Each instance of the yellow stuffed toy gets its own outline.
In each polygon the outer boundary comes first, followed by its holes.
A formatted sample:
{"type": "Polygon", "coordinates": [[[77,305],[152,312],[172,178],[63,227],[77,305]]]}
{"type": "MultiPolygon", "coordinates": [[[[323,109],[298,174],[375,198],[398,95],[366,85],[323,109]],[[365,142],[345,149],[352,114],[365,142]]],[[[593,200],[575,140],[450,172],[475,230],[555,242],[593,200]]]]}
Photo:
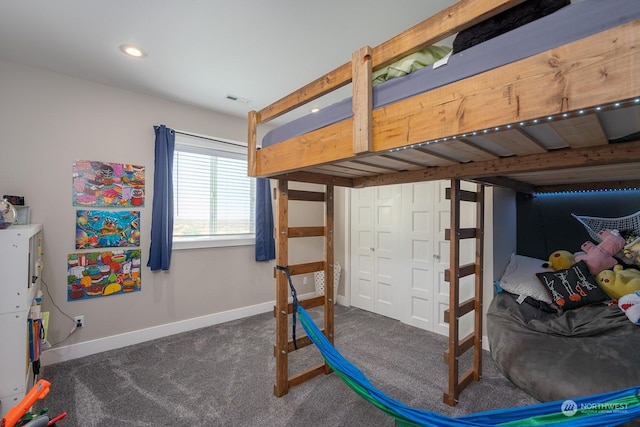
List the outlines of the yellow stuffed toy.
{"type": "Polygon", "coordinates": [[[568,251],[564,250],[557,250],[550,254],[548,262],[543,264],[543,267],[552,269],[556,271],[570,268],[575,262],[574,254],[568,251]]]}
{"type": "Polygon", "coordinates": [[[596,278],[600,286],[608,295],[614,299],[618,299],[625,295],[634,293],[635,291],[640,290],[640,270],[632,268],[626,269],[621,265],[613,266],[613,270],[604,270],[597,275],[596,278]]]}

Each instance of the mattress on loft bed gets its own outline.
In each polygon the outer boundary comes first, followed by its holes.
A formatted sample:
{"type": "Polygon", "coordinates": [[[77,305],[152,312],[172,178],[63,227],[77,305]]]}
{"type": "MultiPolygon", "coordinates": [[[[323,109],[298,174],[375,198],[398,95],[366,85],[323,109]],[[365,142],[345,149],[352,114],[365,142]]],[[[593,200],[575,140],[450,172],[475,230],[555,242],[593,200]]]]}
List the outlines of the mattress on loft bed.
{"type": "MultiPolygon", "coordinates": [[[[446,65],[435,68],[425,67],[406,76],[388,81],[373,88],[373,109],[378,108],[398,101],[501,66],[633,21],[640,18],[640,0],[583,0],[560,9],[556,12],[465,50],[450,56],[446,65]]],[[[315,113],[304,116],[269,131],[262,140],[263,148],[352,117],[352,105],[350,96],[315,113]]]]}

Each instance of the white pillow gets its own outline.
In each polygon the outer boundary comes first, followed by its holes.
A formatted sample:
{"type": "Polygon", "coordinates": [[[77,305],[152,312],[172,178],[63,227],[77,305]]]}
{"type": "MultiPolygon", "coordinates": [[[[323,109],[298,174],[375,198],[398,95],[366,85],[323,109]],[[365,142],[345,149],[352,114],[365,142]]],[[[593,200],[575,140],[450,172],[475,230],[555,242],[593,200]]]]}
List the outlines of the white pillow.
{"type": "Polygon", "coordinates": [[[542,266],[548,261],[520,255],[512,254],[510,261],[503,275],[500,280],[500,286],[507,292],[517,295],[529,296],[537,300],[543,301],[551,304],[552,300],[546,288],[537,278],[536,273],[553,271],[553,270],[542,266]]]}

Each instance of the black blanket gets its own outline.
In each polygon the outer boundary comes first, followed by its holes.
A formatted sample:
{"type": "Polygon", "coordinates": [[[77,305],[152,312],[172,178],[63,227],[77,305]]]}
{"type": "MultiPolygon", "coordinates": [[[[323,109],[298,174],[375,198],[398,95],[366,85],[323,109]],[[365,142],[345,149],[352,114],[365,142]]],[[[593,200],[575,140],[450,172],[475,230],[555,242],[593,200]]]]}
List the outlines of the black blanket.
{"type": "Polygon", "coordinates": [[[487,314],[487,330],[492,357],[503,374],[516,385],[538,400],[545,401],[559,400],[622,389],[640,385],[640,326],[633,324],[617,306],[596,305],[579,308],[562,313],[556,312],[550,313],[526,303],[518,304],[514,295],[504,292],[493,298],[487,314]]]}

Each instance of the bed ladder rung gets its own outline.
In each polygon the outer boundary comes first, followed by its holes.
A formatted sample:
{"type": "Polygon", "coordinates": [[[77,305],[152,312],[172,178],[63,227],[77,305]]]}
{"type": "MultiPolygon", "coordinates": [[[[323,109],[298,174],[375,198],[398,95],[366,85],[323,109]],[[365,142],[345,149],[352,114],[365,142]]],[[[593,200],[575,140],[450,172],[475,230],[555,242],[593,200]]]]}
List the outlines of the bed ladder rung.
{"type": "MultiPolygon", "coordinates": [[[[310,309],[316,307],[322,306],[325,304],[325,300],[324,295],[319,295],[313,297],[307,298],[299,301],[299,305],[306,309],[310,309]]],[[[287,305],[287,314],[293,314],[293,303],[290,301],[287,305]]],[[[276,306],[274,306],[274,317],[277,315],[276,306]]]]}
{"type": "MultiPolygon", "coordinates": [[[[458,238],[461,239],[467,239],[476,238],[480,232],[480,230],[476,228],[461,228],[458,232],[458,238]]],[[[445,240],[451,241],[451,230],[449,229],[445,229],[445,240]]]]}
{"type": "Polygon", "coordinates": [[[306,201],[325,202],[325,193],[323,192],[306,191],[298,190],[289,190],[288,195],[288,200],[293,201],[306,201]]]}
{"type": "MultiPolygon", "coordinates": [[[[459,199],[460,201],[469,202],[478,202],[478,197],[479,193],[477,192],[465,190],[460,190],[459,193],[459,199]]],[[[447,200],[451,200],[451,188],[447,188],[445,191],[445,197],[447,200]]]]}
{"type": "Polygon", "coordinates": [[[306,370],[291,376],[288,379],[288,387],[294,387],[322,374],[327,374],[327,367],[325,363],[320,364],[306,370]]]}
{"type": "MultiPolygon", "coordinates": [[[[455,317],[459,318],[474,310],[476,305],[476,298],[471,298],[458,305],[457,316],[455,317]]],[[[445,310],[444,322],[449,324],[450,308],[445,310]]]]}
{"type": "MultiPolygon", "coordinates": [[[[287,348],[287,353],[291,353],[295,351],[313,344],[312,340],[307,336],[303,336],[301,337],[297,337],[295,345],[293,339],[289,340],[287,348]]],[[[274,356],[278,355],[277,354],[277,348],[275,345],[273,346],[274,356]]],[[[321,329],[321,331],[324,335],[324,329],[321,329]]]]}
{"type": "MultiPolygon", "coordinates": [[[[457,348],[457,356],[455,357],[459,357],[465,353],[472,348],[473,348],[475,339],[475,333],[471,333],[460,341],[457,348]]],[[[449,363],[449,349],[446,349],[444,353],[444,363],[447,364],[449,363]]]]}
{"type": "MultiPolygon", "coordinates": [[[[312,273],[317,271],[321,271],[325,270],[325,261],[318,261],[314,262],[289,265],[289,275],[293,276],[312,273]]],[[[277,277],[278,270],[274,267],[274,277],[277,277]]]]}
{"type": "MultiPolygon", "coordinates": [[[[477,265],[474,263],[458,266],[456,278],[466,277],[477,273],[477,265]]],[[[451,269],[445,269],[444,275],[444,280],[447,282],[451,282],[451,269]]]]}
{"type": "Polygon", "coordinates": [[[311,227],[288,227],[288,237],[291,238],[314,237],[320,237],[325,235],[326,228],[323,226],[315,226],[311,227]]]}

